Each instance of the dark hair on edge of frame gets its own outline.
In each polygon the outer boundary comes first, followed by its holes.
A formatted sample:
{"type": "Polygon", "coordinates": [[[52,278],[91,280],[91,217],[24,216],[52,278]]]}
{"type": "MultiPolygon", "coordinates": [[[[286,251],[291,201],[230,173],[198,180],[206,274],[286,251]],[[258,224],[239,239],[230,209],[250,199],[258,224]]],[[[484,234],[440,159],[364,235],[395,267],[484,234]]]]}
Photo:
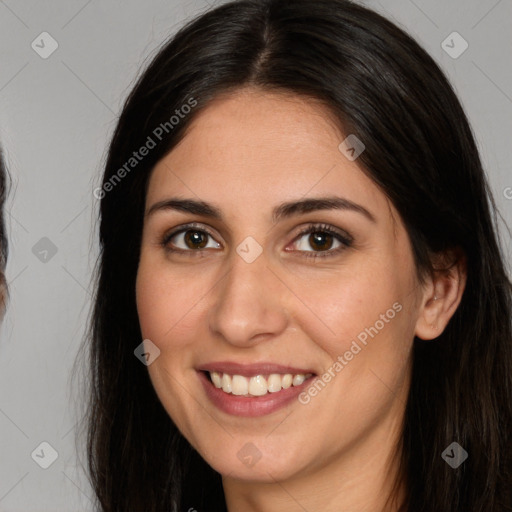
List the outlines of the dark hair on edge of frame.
{"type": "Polygon", "coordinates": [[[2,150],[0,147],[0,321],[5,313],[6,304],[9,296],[9,291],[5,275],[5,271],[8,255],[8,241],[6,231],[4,211],[6,198],[8,193],[9,185],[9,175],[6,167],[4,163],[4,159],[2,150]]]}
{"type": "Polygon", "coordinates": [[[141,75],[125,103],[109,148],[102,185],[116,183],[103,193],[100,210],[100,243],[95,300],[89,332],[91,379],[87,442],[89,471],[101,511],[133,511],[226,510],[220,475],[207,465],[177,430],[155,394],[146,369],[132,353],[142,340],[135,301],[135,287],[147,186],[152,168],[182,139],[193,118],[218,95],[252,85],[268,92],[285,92],[318,99],[335,115],[344,134],[353,133],[367,146],[357,162],[391,200],[406,225],[420,278],[434,271],[435,254],[465,254],[468,278],[460,306],[442,334],[433,341],[414,340],[412,382],[405,413],[401,448],[397,454],[408,491],[401,512],[512,512],[512,366],[511,285],[499,243],[497,213],[468,120],[450,84],[433,59],[406,33],[373,11],[346,0],[242,0],[224,4],[192,20],[164,45],[141,75]],[[126,176],[116,180],[116,174],[158,126],[192,98],[198,103],[126,176]],[[456,470],[445,463],[440,454],[455,440],[469,453],[469,458],[456,470]]]}

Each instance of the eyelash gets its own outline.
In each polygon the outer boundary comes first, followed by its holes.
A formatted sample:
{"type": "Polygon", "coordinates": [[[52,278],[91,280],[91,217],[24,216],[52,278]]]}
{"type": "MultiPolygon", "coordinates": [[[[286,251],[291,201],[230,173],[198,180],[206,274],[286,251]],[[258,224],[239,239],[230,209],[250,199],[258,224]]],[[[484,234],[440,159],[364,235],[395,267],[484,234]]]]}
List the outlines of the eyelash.
{"type": "MultiPolygon", "coordinates": [[[[336,230],[327,224],[320,223],[309,225],[297,234],[294,241],[298,240],[306,234],[317,233],[327,233],[331,235],[343,245],[333,250],[319,251],[298,251],[304,253],[301,257],[312,258],[322,258],[337,255],[351,246],[353,242],[353,238],[346,233],[344,234],[336,230]]],[[[164,235],[161,241],[162,247],[167,251],[173,253],[201,253],[203,250],[193,250],[173,249],[168,245],[171,239],[177,235],[190,230],[194,230],[205,233],[214,239],[214,235],[210,231],[201,225],[194,223],[183,225],[183,226],[164,235]]]]}

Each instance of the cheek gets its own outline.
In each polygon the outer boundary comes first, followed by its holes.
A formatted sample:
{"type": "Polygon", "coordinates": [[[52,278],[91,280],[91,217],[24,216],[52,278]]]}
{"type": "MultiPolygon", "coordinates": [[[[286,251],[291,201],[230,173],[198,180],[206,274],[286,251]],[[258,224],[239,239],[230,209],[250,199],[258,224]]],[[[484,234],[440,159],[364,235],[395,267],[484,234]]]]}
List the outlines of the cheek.
{"type": "Polygon", "coordinates": [[[165,309],[166,299],[163,295],[163,290],[159,281],[156,277],[156,273],[148,271],[143,259],[142,259],[138,270],[136,284],[136,303],[140,326],[143,337],[151,339],[156,344],[160,340],[165,332],[165,317],[162,313],[165,309]]]}
{"type": "Polygon", "coordinates": [[[373,421],[391,407],[391,401],[403,386],[404,381],[407,377],[408,363],[412,345],[414,327],[411,288],[413,280],[409,279],[406,268],[366,265],[358,271],[343,272],[334,280],[325,282],[323,287],[310,287],[310,303],[321,318],[303,322],[301,327],[325,354],[321,383],[303,395],[304,402],[315,399],[316,394],[322,394],[323,398],[316,403],[315,408],[326,402],[340,404],[339,412],[323,412],[320,408],[314,412],[328,421],[332,414],[343,424],[347,411],[360,411],[361,415],[356,422],[362,430],[365,423],[373,421]],[[327,390],[322,392],[325,383],[327,390]]]}
{"type": "Polygon", "coordinates": [[[136,301],[140,327],[144,338],[148,338],[161,349],[167,332],[171,329],[175,321],[174,316],[178,314],[176,297],[175,293],[170,292],[172,289],[160,265],[143,250],[140,260],[137,274],[136,285],[136,301]]]}
{"type": "Polygon", "coordinates": [[[207,287],[203,280],[195,276],[187,277],[186,272],[171,272],[165,264],[143,255],[140,262],[136,282],[136,301],[141,331],[144,338],[149,338],[162,350],[177,350],[190,339],[190,330],[194,324],[194,319],[201,309],[202,303],[201,299],[207,291],[207,287]]]}
{"type": "Polygon", "coordinates": [[[350,349],[352,341],[358,339],[363,343],[373,335],[381,336],[397,329],[401,323],[403,315],[403,303],[408,287],[403,276],[398,270],[386,271],[381,265],[367,265],[359,269],[351,266],[336,273],[321,277],[315,276],[305,277],[294,282],[294,290],[299,298],[303,298],[307,308],[302,307],[297,319],[302,322],[301,328],[314,340],[322,340],[323,348],[334,358],[350,349]]]}
{"type": "Polygon", "coordinates": [[[324,382],[313,386],[302,395],[303,403],[313,403],[314,413],[326,424],[347,426],[347,411],[358,411],[358,416],[350,420],[355,430],[362,431],[388,411],[407,378],[408,362],[412,345],[413,333],[411,321],[414,311],[411,307],[408,287],[404,279],[389,272],[384,276],[378,272],[372,272],[367,268],[366,273],[348,273],[336,282],[324,287],[324,293],[316,292],[310,295],[315,311],[322,312],[321,320],[302,324],[302,328],[327,356],[324,360],[323,374],[319,378],[324,382]],[[324,407],[326,403],[337,404],[335,408],[324,407]]]}
{"type": "Polygon", "coordinates": [[[193,303],[197,301],[197,290],[192,290],[182,282],[177,282],[165,267],[152,259],[141,256],[136,282],[136,301],[140,327],[143,338],[151,340],[160,350],[160,355],[148,368],[150,379],[157,395],[169,415],[182,432],[192,432],[191,426],[187,420],[187,408],[182,400],[184,376],[182,372],[187,366],[189,351],[186,350],[191,336],[186,334],[191,328],[193,317],[193,303]]]}

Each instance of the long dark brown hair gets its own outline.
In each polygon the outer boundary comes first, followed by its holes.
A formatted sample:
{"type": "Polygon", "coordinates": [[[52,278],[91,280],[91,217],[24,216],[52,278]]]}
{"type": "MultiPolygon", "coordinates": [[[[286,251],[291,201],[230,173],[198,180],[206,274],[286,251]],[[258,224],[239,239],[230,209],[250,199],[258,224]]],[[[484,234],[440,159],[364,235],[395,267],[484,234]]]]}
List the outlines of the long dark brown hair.
{"type": "Polygon", "coordinates": [[[430,342],[414,339],[412,381],[405,413],[400,459],[407,494],[401,510],[411,512],[512,512],[512,365],[511,286],[499,244],[497,214],[468,120],[450,84],[432,58],[406,33],[373,11],[346,0],[240,0],[221,5],[192,20],[160,49],[127,97],[110,145],[101,189],[94,193],[100,199],[100,243],[95,300],[88,339],[91,375],[88,426],[88,459],[91,479],[101,511],[111,512],[133,511],[226,510],[220,475],[208,466],[181,435],[156,396],[146,369],[132,353],[142,340],[135,300],[135,280],[138,266],[146,192],[151,170],[184,136],[190,123],[215,96],[249,85],[268,91],[285,91],[322,101],[338,119],[341,132],[355,134],[367,147],[357,161],[365,173],[381,188],[400,214],[410,238],[419,275],[434,271],[431,256],[455,249],[464,253],[467,264],[467,282],[461,303],[442,335],[430,342]],[[468,459],[454,470],[440,456],[453,441],[468,451],[468,459]],[[130,161],[134,151],[145,145],[150,135],[157,143],[143,159],[130,161]],[[175,123],[169,118],[193,100],[196,105],[175,123]],[[155,137],[155,128],[165,126],[160,137],[155,137]]]}
{"type": "Polygon", "coordinates": [[[5,215],[5,203],[9,187],[9,175],[5,165],[2,151],[0,147],[0,320],[4,314],[9,292],[5,275],[5,268],[7,263],[8,251],[8,241],[6,232],[5,215]]]}

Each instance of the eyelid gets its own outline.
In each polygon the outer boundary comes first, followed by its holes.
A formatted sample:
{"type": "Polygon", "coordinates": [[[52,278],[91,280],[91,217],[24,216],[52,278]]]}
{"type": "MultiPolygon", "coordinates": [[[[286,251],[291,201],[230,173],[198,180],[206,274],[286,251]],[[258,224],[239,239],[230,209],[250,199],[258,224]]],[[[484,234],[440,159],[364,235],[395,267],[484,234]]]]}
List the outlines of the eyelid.
{"type": "Polygon", "coordinates": [[[350,244],[354,241],[353,237],[347,232],[345,231],[325,223],[319,222],[321,223],[310,222],[307,226],[303,227],[295,236],[294,241],[306,234],[317,232],[326,232],[338,236],[344,243],[350,244]]]}

